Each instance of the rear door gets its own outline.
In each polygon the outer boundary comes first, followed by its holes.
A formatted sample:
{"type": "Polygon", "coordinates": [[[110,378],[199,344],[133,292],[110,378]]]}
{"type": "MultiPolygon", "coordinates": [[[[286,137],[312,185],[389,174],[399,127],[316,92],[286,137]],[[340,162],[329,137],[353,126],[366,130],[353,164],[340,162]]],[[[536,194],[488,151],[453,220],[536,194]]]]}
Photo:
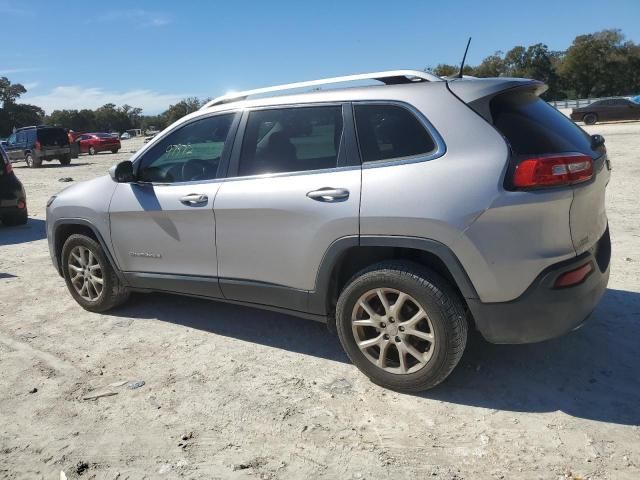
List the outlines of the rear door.
{"type": "Polygon", "coordinates": [[[10,135],[7,142],[6,150],[10,160],[12,163],[24,160],[25,155],[24,152],[25,147],[26,137],[25,131],[21,130],[10,135]]]}
{"type": "Polygon", "coordinates": [[[573,195],[569,212],[570,232],[575,251],[578,255],[589,249],[602,235],[607,227],[607,217],[605,209],[605,189],[610,177],[610,169],[605,149],[601,147],[593,148],[590,136],[573,122],[530,90],[524,90],[500,95],[491,101],[491,111],[495,127],[504,135],[511,147],[514,165],[526,158],[543,155],[574,152],[590,156],[594,163],[594,174],[590,181],[570,187],[555,187],[572,189],[573,195]]]}
{"type": "Polygon", "coordinates": [[[307,292],[314,290],[316,277],[323,256],[333,242],[344,237],[356,237],[359,233],[359,215],[361,171],[353,139],[353,122],[348,105],[336,104],[255,109],[244,113],[241,130],[245,134],[236,141],[228,179],[222,184],[215,201],[216,230],[221,288],[225,298],[286,307],[302,311],[306,309],[307,292]]]}

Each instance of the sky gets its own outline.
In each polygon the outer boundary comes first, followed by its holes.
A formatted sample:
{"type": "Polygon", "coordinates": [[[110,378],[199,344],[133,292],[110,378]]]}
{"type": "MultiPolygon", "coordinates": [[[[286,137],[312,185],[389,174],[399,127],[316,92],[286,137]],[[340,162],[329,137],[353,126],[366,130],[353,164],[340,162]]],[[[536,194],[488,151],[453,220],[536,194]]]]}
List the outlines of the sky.
{"type": "Polygon", "coordinates": [[[333,76],[402,68],[421,69],[443,63],[459,64],[468,35],[473,38],[467,61],[473,65],[497,51],[542,42],[554,50],[565,50],[576,35],[611,28],[621,29],[628,39],[640,43],[640,0],[537,0],[533,2],[494,0],[369,1],[297,0],[241,1],[169,0],[101,1],[0,0],[0,39],[0,75],[23,84],[28,91],[21,100],[41,106],[47,113],[60,108],[96,108],[106,103],[127,104],[143,108],[145,114],[158,113],[185,96],[214,97],[232,91],[333,76]]]}

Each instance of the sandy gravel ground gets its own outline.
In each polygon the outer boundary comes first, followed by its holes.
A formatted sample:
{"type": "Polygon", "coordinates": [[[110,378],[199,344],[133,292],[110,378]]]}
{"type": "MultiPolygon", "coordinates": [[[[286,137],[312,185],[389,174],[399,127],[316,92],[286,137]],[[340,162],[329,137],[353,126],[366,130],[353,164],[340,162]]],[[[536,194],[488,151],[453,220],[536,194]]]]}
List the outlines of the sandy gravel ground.
{"type": "Polygon", "coordinates": [[[0,228],[0,478],[58,479],[62,470],[70,478],[123,479],[187,478],[274,479],[305,478],[369,479],[396,478],[491,479],[542,478],[640,479],[640,122],[590,126],[589,131],[605,134],[614,169],[607,196],[613,243],[612,273],[608,292],[589,322],[580,330],[557,340],[529,346],[495,346],[474,338],[459,367],[446,382],[433,391],[418,395],[397,394],[374,386],[347,361],[336,338],[320,324],[247,308],[170,296],[138,295],[126,306],[108,315],[89,314],[74,303],[49,260],[44,229],[45,199],[66,185],[57,180],[70,175],[76,182],[100,175],[138,145],[133,141],[125,142],[119,155],[82,156],[66,169],[54,163],[39,170],[15,169],[28,191],[31,219],[25,228],[0,228]],[[137,389],[108,385],[144,379],[145,385],[137,389]],[[93,400],[82,400],[107,388],[118,394],[93,400]]]}

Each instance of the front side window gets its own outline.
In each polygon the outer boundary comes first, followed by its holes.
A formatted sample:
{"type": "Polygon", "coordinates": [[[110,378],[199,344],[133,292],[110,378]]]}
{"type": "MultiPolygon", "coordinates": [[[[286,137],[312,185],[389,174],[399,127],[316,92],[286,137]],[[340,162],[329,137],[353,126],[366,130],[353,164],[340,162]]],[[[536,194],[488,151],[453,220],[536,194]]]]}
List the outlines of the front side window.
{"type": "Polygon", "coordinates": [[[432,153],[436,148],[436,143],[420,121],[407,109],[396,105],[382,104],[355,105],[356,128],[363,162],[369,162],[383,160],[388,160],[432,153]]]}
{"type": "Polygon", "coordinates": [[[142,157],[138,172],[138,178],[145,182],[168,183],[196,181],[213,179],[217,178],[222,153],[227,142],[235,114],[231,113],[199,119],[183,126],[172,132],[156,144],[142,157]]]}
{"type": "Polygon", "coordinates": [[[249,115],[242,145],[238,174],[244,176],[272,173],[293,172],[333,168],[337,167],[338,155],[343,128],[341,106],[320,106],[314,107],[287,108],[252,111],[249,115]]]}

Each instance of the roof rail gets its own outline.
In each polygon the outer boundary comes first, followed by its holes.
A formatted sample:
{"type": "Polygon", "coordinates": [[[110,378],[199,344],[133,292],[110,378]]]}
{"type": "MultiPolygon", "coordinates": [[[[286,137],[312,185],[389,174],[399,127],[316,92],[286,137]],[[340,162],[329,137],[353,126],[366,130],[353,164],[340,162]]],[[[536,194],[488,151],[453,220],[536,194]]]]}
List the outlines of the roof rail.
{"type": "Polygon", "coordinates": [[[440,77],[427,72],[415,70],[394,70],[392,71],[386,71],[351,75],[299,82],[256,89],[238,92],[232,92],[216,98],[203,105],[200,109],[205,109],[217,105],[238,101],[245,100],[248,96],[281,91],[339,83],[363,80],[376,80],[388,85],[428,81],[443,81],[440,77]]]}

